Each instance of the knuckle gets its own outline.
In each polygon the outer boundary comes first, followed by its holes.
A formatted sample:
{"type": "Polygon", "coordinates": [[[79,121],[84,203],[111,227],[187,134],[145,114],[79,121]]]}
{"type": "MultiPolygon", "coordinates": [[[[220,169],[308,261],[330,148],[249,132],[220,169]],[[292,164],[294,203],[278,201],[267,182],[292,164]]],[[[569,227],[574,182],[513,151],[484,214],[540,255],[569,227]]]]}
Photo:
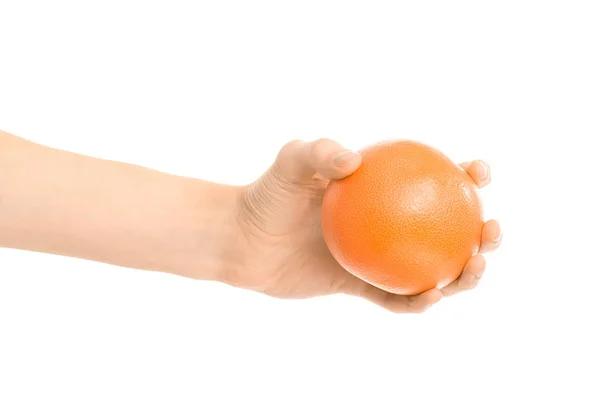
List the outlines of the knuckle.
{"type": "Polygon", "coordinates": [[[296,139],[297,140],[292,140],[285,144],[281,149],[279,153],[280,156],[286,156],[295,153],[304,145],[304,141],[296,139]]]}
{"type": "Polygon", "coordinates": [[[313,142],[313,147],[319,147],[328,146],[335,143],[334,141],[328,138],[319,138],[313,142]]]}
{"type": "Polygon", "coordinates": [[[294,174],[297,173],[298,165],[302,160],[302,153],[305,142],[298,140],[292,140],[284,145],[280,150],[278,155],[276,158],[271,171],[270,176],[273,181],[279,184],[286,184],[283,182],[294,182],[294,174]]]}
{"type": "Polygon", "coordinates": [[[336,142],[330,139],[326,138],[319,138],[312,143],[311,148],[311,157],[315,158],[319,158],[331,148],[337,146],[338,146],[336,142]]]}

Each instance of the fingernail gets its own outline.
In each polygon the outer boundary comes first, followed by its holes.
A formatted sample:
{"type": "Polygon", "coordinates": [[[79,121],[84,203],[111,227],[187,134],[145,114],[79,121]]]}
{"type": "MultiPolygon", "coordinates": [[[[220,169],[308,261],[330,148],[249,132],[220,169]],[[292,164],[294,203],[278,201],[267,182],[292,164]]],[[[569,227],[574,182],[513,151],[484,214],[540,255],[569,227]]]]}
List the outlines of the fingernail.
{"type": "Polygon", "coordinates": [[[483,183],[487,182],[489,178],[489,170],[488,165],[484,162],[478,159],[478,164],[479,162],[480,166],[478,169],[478,174],[481,181],[483,183]]]}
{"type": "Polygon", "coordinates": [[[503,233],[501,232],[496,238],[492,240],[492,243],[496,245],[497,244],[498,244],[502,241],[503,237],[503,233]]]}
{"type": "Polygon", "coordinates": [[[359,154],[355,152],[351,151],[345,151],[337,154],[333,157],[333,164],[339,167],[345,165],[354,159],[359,156],[359,154]]]}

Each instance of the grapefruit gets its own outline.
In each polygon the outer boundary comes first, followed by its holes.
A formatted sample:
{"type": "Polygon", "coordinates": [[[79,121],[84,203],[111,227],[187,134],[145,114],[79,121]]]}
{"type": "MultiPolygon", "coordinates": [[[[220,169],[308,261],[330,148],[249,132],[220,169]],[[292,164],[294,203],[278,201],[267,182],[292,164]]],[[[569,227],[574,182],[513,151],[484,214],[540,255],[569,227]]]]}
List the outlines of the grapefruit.
{"type": "Polygon", "coordinates": [[[457,278],[466,263],[479,249],[483,225],[482,210],[476,186],[468,174],[438,150],[416,141],[391,141],[377,144],[362,150],[363,162],[356,172],[344,179],[331,181],[326,189],[322,206],[322,229],[325,241],[334,258],[350,273],[375,286],[394,294],[413,295],[435,287],[442,288],[457,278]]]}

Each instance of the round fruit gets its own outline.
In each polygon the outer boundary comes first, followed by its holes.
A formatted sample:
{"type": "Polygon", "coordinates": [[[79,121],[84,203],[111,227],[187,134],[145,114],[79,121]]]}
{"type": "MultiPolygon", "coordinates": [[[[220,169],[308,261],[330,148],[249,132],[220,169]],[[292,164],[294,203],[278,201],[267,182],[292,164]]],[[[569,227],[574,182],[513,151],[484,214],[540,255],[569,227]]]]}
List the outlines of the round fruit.
{"type": "Polygon", "coordinates": [[[466,172],[437,150],[415,141],[394,141],[381,143],[362,150],[363,161],[358,170],[347,178],[330,182],[325,193],[322,208],[322,228],[325,241],[334,258],[348,271],[359,278],[386,291],[398,294],[413,295],[435,287],[442,288],[457,278],[466,263],[479,249],[483,224],[482,211],[475,184],[466,172]]]}

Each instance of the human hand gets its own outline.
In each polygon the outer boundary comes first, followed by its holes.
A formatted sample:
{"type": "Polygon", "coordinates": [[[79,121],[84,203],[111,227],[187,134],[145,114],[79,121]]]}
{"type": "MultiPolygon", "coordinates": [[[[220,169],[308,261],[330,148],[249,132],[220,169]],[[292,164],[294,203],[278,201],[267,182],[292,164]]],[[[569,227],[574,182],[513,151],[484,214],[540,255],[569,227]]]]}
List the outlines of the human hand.
{"type": "MultiPolygon", "coordinates": [[[[395,295],[370,285],[347,272],[331,255],[323,239],[321,228],[321,206],[324,192],[329,180],[343,178],[353,173],[361,165],[361,157],[359,153],[346,150],[337,143],[326,138],[312,142],[292,141],[283,147],[275,162],[261,178],[244,189],[239,201],[238,218],[244,239],[244,258],[228,272],[225,282],[280,298],[306,298],[323,295],[341,293],[362,297],[394,312],[422,312],[445,296],[474,288],[478,283],[485,268],[485,260],[481,254],[496,249],[500,243],[501,232],[498,222],[494,220],[486,222],[483,228],[480,252],[469,260],[460,276],[452,283],[441,289],[435,288],[414,296],[395,295]]],[[[487,185],[491,179],[488,165],[481,160],[460,164],[480,188],[487,185]]]]}

